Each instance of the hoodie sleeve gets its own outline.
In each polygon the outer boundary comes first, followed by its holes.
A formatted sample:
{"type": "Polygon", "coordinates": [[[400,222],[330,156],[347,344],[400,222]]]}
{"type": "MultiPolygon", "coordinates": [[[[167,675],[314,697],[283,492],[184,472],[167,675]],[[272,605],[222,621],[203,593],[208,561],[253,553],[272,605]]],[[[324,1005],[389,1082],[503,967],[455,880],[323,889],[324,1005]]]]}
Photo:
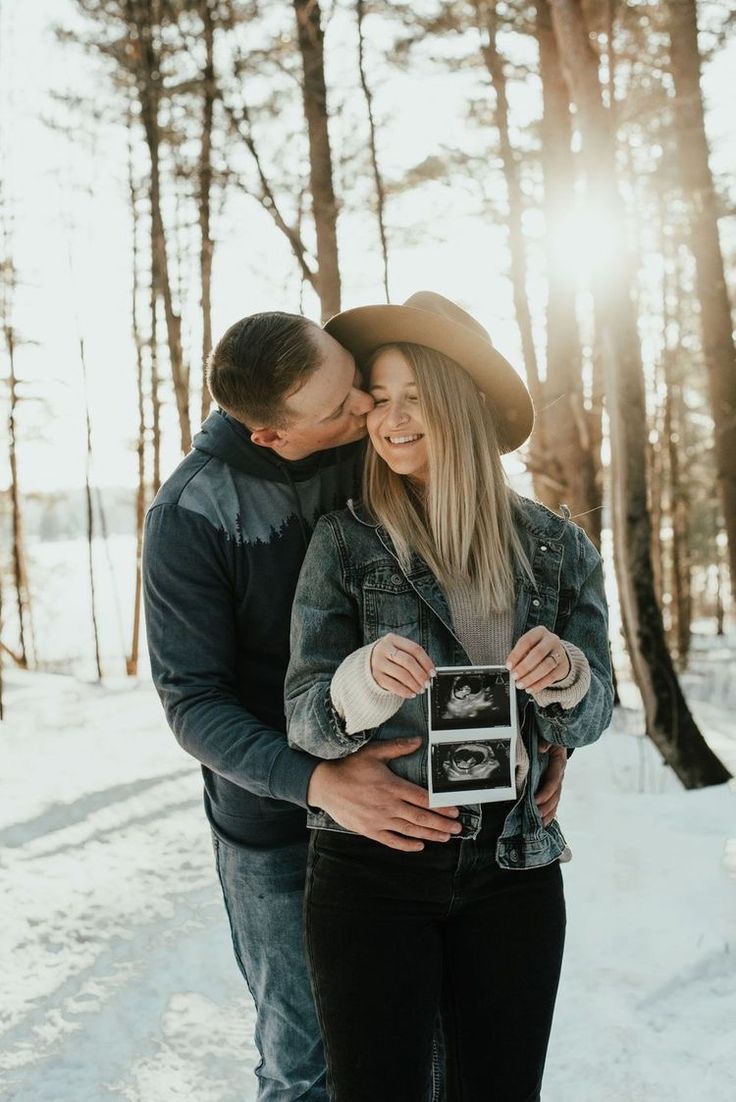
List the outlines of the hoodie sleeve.
{"type": "Polygon", "coordinates": [[[153,505],[146,518],[143,560],[143,580],[147,632],[152,676],[170,726],[182,748],[211,770],[256,795],[285,800],[306,807],[308,782],[318,762],[311,756],[288,747],[284,734],[262,723],[240,703],[237,694],[237,642],[232,580],[227,558],[227,545],[215,528],[203,517],[176,504],[153,505]]]}

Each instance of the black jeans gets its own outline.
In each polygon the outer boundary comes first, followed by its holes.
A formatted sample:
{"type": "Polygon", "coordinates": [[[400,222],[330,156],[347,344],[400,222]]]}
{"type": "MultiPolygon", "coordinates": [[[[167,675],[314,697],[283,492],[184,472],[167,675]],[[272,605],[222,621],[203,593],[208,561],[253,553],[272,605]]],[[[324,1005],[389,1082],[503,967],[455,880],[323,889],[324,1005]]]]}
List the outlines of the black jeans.
{"type": "Polygon", "coordinates": [[[306,926],[308,958],[326,1052],[330,1098],[339,1102],[426,1102],[430,1081],[433,1037],[437,1012],[441,1008],[446,1056],[446,1100],[454,1102],[533,1102],[539,1095],[562,958],[565,924],[565,907],[559,863],[528,871],[501,870],[494,861],[495,845],[509,805],[486,805],[479,839],[427,844],[420,854],[401,853],[352,834],[323,830],[313,831],[307,879],[306,926]]]}

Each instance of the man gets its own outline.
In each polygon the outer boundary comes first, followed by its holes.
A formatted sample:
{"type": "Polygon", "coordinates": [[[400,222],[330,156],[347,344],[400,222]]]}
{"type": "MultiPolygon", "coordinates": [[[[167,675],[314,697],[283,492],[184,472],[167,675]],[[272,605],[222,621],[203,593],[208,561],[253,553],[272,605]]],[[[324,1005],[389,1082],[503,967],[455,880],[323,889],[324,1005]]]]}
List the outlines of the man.
{"type": "MultiPolygon", "coordinates": [[[[420,850],[426,841],[446,842],[458,829],[456,808],[428,810],[428,793],[391,773],[389,760],[417,749],[416,739],[367,746],[347,759],[325,763],[288,747],[284,734],[283,682],[288,662],[290,610],[299,570],[314,525],[321,514],[341,506],[359,490],[366,413],[372,406],[350,354],[315,323],[293,314],[263,313],[242,319],[228,330],[213,352],[207,377],[219,410],[208,417],[192,449],[161,489],[146,518],[144,573],[147,630],[153,677],[171,727],[181,745],[203,765],[205,810],[211,826],[217,865],[237,960],[256,1004],[256,1042],[261,1058],[257,1070],[260,1102],[326,1102],[324,1062],[304,956],[301,917],[307,847],[305,812],[307,805],[320,807],[349,829],[396,849],[420,850]]],[[[560,755],[539,798],[546,818],[556,809],[564,758],[560,755]]]]}

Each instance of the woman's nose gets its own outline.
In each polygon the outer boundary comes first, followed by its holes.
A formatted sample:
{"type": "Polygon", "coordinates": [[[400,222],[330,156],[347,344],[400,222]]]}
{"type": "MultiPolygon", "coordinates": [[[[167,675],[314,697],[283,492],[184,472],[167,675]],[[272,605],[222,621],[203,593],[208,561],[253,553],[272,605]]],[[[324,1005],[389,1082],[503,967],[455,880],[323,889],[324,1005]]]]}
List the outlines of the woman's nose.
{"type": "Polygon", "coordinates": [[[392,424],[399,425],[405,423],[408,419],[408,413],[404,407],[397,405],[390,411],[389,419],[392,424]]]}

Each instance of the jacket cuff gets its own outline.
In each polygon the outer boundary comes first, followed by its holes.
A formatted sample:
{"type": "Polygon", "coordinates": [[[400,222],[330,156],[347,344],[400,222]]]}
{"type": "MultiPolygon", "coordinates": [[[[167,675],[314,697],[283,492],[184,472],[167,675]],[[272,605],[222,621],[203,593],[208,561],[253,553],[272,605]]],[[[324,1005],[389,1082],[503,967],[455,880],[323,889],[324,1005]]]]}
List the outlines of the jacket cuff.
{"type": "Polygon", "coordinates": [[[375,644],[368,644],[349,655],[341,664],[333,677],[330,690],[333,707],[343,722],[346,734],[351,735],[377,727],[392,717],[403,704],[403,697],[379,686],[373,677],[370,666],[371,653],[375,644]]]}
{"type": "Polygon", "coordinates": [[[562,645],[567,653],[570,660],[571,669],[566,678],[536,693],[529,693],[540,707],[547,707],[555,703],[566,710],[572,709],[584,698],[590,686],[591,674],[588,661],[584,653],[571,643],[562,640],[562,645]]]}

